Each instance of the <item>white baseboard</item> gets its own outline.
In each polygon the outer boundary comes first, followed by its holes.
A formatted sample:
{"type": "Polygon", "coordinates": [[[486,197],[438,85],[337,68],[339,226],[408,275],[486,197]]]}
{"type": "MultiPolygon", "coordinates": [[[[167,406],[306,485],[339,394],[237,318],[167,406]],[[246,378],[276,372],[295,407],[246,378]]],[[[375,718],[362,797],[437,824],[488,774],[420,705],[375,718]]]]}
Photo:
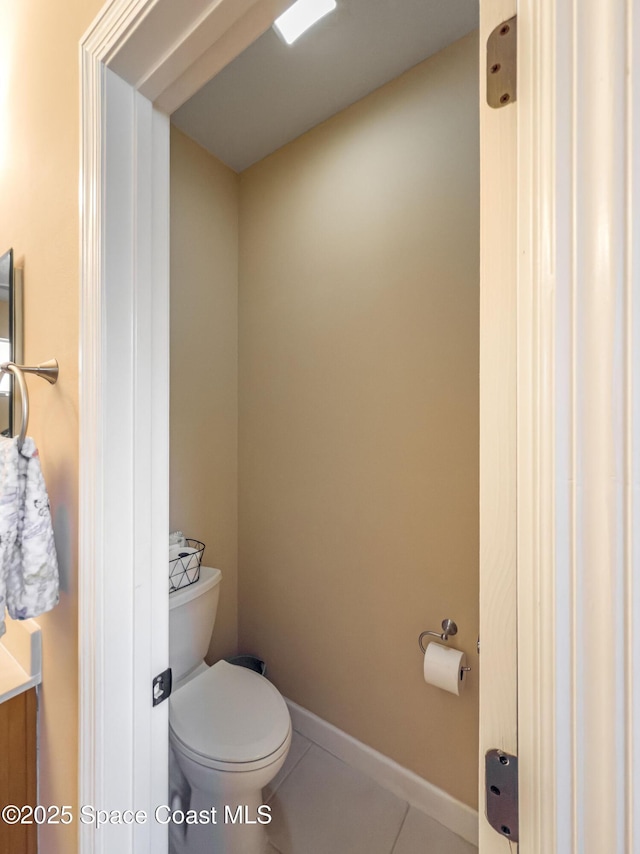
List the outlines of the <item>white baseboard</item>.
{"type": "Polygon", "coordinates": [[[352,767],[366,774],[378,784],[427,814],[473,845],[478,845],[478,812],[399,764],[349,735],[300,706],[287,699],[294,729],[302,735],[352,767]]]}

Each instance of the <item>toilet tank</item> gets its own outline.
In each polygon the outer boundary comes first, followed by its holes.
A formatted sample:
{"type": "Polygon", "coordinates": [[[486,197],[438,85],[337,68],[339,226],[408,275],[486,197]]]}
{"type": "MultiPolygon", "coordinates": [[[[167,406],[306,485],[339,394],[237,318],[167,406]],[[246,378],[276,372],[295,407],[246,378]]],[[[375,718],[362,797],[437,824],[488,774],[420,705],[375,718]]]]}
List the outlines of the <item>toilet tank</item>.
{"type": "Polygon", "coordinates": [[[221,571],[210,567],[200,567],[200,580],[169,594],[169,663],[172,670],[172,678],[174,685],[202,663],[207,652],[212,634],[219,598],[221,571]]]}

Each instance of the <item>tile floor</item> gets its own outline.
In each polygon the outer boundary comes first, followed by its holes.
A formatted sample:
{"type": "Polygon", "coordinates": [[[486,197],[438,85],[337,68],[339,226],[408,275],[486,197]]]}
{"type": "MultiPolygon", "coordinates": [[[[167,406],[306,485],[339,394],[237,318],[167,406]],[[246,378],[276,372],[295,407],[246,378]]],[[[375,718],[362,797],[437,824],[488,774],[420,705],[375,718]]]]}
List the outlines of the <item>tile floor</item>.
{"type": "Polygon", "coordinates": [[[477,848],[456,835],[433,819],[389,792],[362,773],[345,764],[295,731],[286,763],[265,792],[265,797],[272,809],[272,821],[268,828],[271,854],[477,854],[477,848]]]}

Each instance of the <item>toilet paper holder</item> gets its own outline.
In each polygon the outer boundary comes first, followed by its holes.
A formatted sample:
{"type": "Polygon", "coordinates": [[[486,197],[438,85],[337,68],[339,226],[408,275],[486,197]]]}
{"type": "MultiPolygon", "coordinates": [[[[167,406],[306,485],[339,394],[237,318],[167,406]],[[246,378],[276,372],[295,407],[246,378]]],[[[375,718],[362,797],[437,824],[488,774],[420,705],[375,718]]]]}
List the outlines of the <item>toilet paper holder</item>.
{"type": "MultiPolygon", "coordinates": [[[[452,619],[445,618],[441,624],[442,632],[424,631],[419,635],[419,646],[422,653],[426,654],[426,646],[423,645],[423,639],[427,636],[433,636],[443,641],[447,641],[449,637],[455,636],[457,634],[458,630],[457,624],[452,619]]],[[[470,667],[466,666],[461,668],[461,671],[471,671],[470,667]]]]}
{"type": "Polygon", "coordinates": [[[419,635],[419,643],[420,649],[423,654],[426,652],[426,648],[423,644],[423,638],[427,636],[432,636],[444,641],[447,641],[449,637],[457,634],[458,630],[457,624],[452,619],[444,619],[441,624],[442,632],[424,631],[419,635]]]}

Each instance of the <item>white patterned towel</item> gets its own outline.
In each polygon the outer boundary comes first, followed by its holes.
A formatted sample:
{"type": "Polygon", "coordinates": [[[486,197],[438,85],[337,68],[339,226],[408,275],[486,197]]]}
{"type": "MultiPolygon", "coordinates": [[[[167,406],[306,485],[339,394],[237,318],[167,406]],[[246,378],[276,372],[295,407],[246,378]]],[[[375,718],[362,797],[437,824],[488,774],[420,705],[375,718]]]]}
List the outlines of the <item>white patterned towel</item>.
{"type": "Polygon", "coordinates": [[[0,437],[0,637],[5,632],[4,617],[5,606],[13,619],[24,619],[37,616],[54,607],[59,599],[59,575],[48,496],[38,457],[38,452],[32,439],[28,437],[24,440],[22,451],[18,449],[17,439],[0,437]]]}

